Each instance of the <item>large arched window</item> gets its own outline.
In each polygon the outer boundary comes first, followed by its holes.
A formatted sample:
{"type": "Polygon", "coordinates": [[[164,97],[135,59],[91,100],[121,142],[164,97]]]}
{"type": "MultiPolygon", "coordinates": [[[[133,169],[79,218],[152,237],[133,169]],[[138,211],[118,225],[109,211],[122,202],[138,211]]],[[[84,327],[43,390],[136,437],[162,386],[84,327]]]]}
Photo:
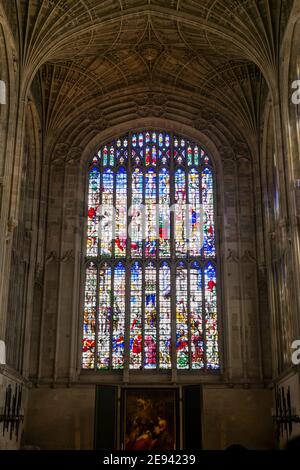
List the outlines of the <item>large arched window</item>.
{"type": "Polygon", "coordinates": [[[84,307],[82,369],[109,370],[128,368],[134,370],[167,370],[173,368],[180,370],[210,370],[219,368],[217,312],[217,283],[214,208],[214,176],[209,156],[199,145],[177,135],[158,131],[145,131],[126,135],[102,147],[94,157],[89,168],[87,234],[84,307]]]}

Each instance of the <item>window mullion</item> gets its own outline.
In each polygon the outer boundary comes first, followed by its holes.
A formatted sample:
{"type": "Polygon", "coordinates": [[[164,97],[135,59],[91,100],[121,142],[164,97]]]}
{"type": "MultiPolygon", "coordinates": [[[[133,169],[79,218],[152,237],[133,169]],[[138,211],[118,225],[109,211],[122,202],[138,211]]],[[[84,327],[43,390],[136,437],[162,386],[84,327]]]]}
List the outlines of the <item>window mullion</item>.
{"type": "MultiPolygon", "coordinates": [[[[100,279],[99,268],[101,256],[101,224],[100,213],[99,218],[98,232],[97,237],[98,235],[98,244],[97,267],[97,281],[96,304],[96,332],[95,337],[96,341],[95,348],[95,369],[97,370],[98,359],[99,349],[99,310],[100,306],[99,303],[100,283],[100,279]]],[[[100,209],[102,205],[102,197],[103,177],[103,168],[101,164],[100,171],[100,209]]]]}
{"type": "Polygon", "coordinates": [[[115,161],[113,169],[113,197],[112,218],[112,239],[111,256],[114,261],[115,258],[115,249],[116,229],[116,190],[117,180],[118,166],[116,162],[116,154],[114,153],[115,157],[115,161]]]}
{"type": "Polygon", "coordinates": [[[177,373],[176,339],[176,269],[175,264],[176,258],[175,235],[174,228],[175,230],[175,213],[174,209],[175,199],[175,186],[174,175],[175,171],[174,154],[174,136],[171,132],[170,139],[170,149],[171,157],[169,162],[170,172],[170,202],[172,210],[170,212],[170,276],[171,298],[171,365],[173,378],[175,378],[177,373]]]}
{"type": "MultiPolygon", "coordinates": [[[[200,220],[200,231],[201,229],[200,241],[202,245],[199,251],[201,260],[200,264],[201,272],[201,301],[202,299],[201,306],[201,329],[202,333],[203,355],[203,359],[204,369],[206,366],[206,345],[205,334],[206,336],[205,329],[205,298],[204,293],[205,295],[204,276],[204,265],[203,261],[204,253],[204,217],[202,201],[202,175],[203,167],[201,159],[198,166],[199,172],[198,176],[199,180],[199,187],[200,209],[201,213],[200,220]]],[[[200,156],[202,152],[200,149],[200,156]]]]}
{"type": "Polygon", "coordinates": [[[97,263],[96,266],[96,294],[96,304],[95,333],[95,349],[94,356],[95,354],[94,361],[94,370],[97,370],[98,352],[99,329],[99,263],[97,263]]]}
{"type": "Polygon", "coordinates": [[[115,262],[115,248],[116,226],[116,194],[117,176],[118,168],[116,158],[116,148],[114,145],[114,154],[113,177],[113,206],[111,210],[112,218],[111,251],[111,261],[110,265],[111,269],[111,303],[110,326],[110,369],[113,369],[113,360],[112,362],[113,355],[112,351],[113,341],[113,327],[114,311],[115,307],[114,302],[114,280],[116,263],[115,262]]]}
{"type": "Polygon", "coordinates": [[[98,214],[99,218],[98,232],[97,237],[98,235],[98,261],[100,261],[101,255],[101,235],[102,237],[101,226],[102,221],[101,216],[102,208],[103,190],[102,192],[103,184],[103,167],[101,164],[100,171],[100,202],[99,200],[100,206],[100,214],[98,214]]]}
{"type": "MultiPolygon", "coordinates": [[[[129,217],[129,210],[131,206],[132,202],[132,170],[131,159],[132,155],[131,137],[131,133],[129,133],[128,138],[127,172],[127,224],[126,231],[127,229],[126,251],[126,259],[125,270],[126,274],[125,295],[125,332],[124,345],[125,349],[124,354],[124,377],[125,381],[129,373],[130,365],[130,335],[131,313],[130,297],[131,293],[131,239],[129,231],[129,228],[132,218],[131,214],[129,217]]],[[[126,166],[126,160],[125,163],[126,166]]]]}
{"type": "Polygon", "coordinates": [[[160,367],[160,359],[159,361],[160,355],[160,304],[160,287],[159,266],[159,262],[157,262],[156,265],[156,302],[157,306],[156,321],[156,368],[159,369],[160,367]]]}
{"type": "Polygon", "coordinates": [[[186,196],[185,219],[185,229],[186,251],[186,255],[187,263],[186,267],[187,277],[187,318],[188,340],[188,344],[189,370],[191,367],[191,339],[190,316],[190,239],[191,235],[190,218],[190,209],[189,205],[190,201],[189,202],[190,197],[189,192],[189,182],[190,168],[186,159],[184,163],[185,165],[185,184],[186,196]]]}
{"type": "Polygon", "coordinates": [[[203,205],[202,182],[202,175],[204,167],[203,163],[201,160],[200,173],[200,198],[202,214],[202,243],[201,256],[202,264],[201,262],[202,269],[201,267],[202,285],[202,318],[203,352],[203,357],[204,367],[206,370],[207,366],[206,342],[206,336],[205,313],[205,279],[204,270],[205,266],[204,253],[204,220],[203,205]]]}
{"type": "Polygon", "coordinates": [[[159,170],[160,168],[158,144],[157,146],[157,152],[156,175],[156,210],[155,214],[156,220],[156,236],[157,234],[156,243],[156,369],[160,368],[159,354],[160,348],[159,349],[160,340],[159,342],[160,334],[160,303],[159,294],[160,290],[159,285],[159,263],[160,255],[159,257],[160,249],[159,224],[159,181],[159,170]]]}
{"type": "Polygon", "coordinates": [[[111,271],[111,285],[110,302],[111,306],[110,317],[110,340],[109,357],[110,355],[109,364],[109,369],[111,370],[113,369],[112,358],[112,348],[113,340],[112,342],[113,336],[113,328],[114,308],[114,288],[113,290],[114,284],[114,280],[115,268],[114,263],[112,260],[108,265],[108,270],[110,267],[111,271]]]}
{"type": "Polygon", "coordinates": [[[202,175],[203,167],[202,162],[199,166],[200,171],[199,172],[199,189],[200,197],[201,217],[201,240],[202,246],[200,252],[201,259],[205,258],[204,257],[204,217],[203,206],[202,187],[202,175]]]}
{"type": "MultiPolygon", "coordinates": [[[[143,371],[145,368],[145,298],[146,300],[145,293],[145,267],[146,255],[145,257],[146,242],[145,238],[146,234],[146,199],[145,195],[146,191],[146,170],[145,161],[143,160],[141,164],[143,179],[142,202],[142,261],[141,265],[142,269],[142,297],[141,295],[142,301],[142,362],[141,367],[143,371]]],[[[144,154],[144,146],[143,148],[143,156],[144,154]]]]}
{"type": "Polygon", "coordinates": [[[188,262],[190,259],[190,222],[189,215],[190,217],[189,208],[189,169],[187,165],[187,162],[185,160],[185,183],[186,197],[185,218],[185,237],[186,257],[188,262]]]}
{"type": "Polygon", "coordinates": [[[142,260],[144,264],[146,257],[145,255],[146,251],[146,224],[147,218],[146,211],[147,213],[146,202],[146,184],[145,186],[146,178],[146,170],[147,172],[144,160],[141,165],[142,175],[143,175],[142,188],[142,240],[142,260]]]}
{"type": "Polygon", "coordinates": [[[190,297],[191,293],[190,284],[191,286],[190,277],[190,263],[188,263],[187,266],[187,310],[188,334],[188,343],[189,363],[189,369],[192,369],[192,357],[191,338],[191,318],[190,297]]]}
{"type": "Polygon", "coordinates": [[[145,370],[145,297],[145,264],[144,261],[141,265],[142,273],[142,297],[141,295],[142,303],[142,352],[141,369],[145,370]]]}
{"type": "Polygon", "coordinates": [[[204,368],[207,369],[207,362],[206,343],[206,333],[205,314],[205,276],[204,271],[205,267],[205,263],[203,261],[202,266],[202,322],[203,342],[203,356],[204,368]]]}

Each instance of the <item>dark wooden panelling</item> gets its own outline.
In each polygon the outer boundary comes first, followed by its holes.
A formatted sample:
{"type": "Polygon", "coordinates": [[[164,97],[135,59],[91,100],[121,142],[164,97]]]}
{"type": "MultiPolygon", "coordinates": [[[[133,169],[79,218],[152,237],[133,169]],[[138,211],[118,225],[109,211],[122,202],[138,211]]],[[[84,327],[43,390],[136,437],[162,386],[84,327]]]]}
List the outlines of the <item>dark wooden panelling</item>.
{"type": "Polygon", "coordinates": [[[113,386],[96,386],[95,420],[94,446],[95,450],[116,449],[117,437],[117,387],[113,386]]]}
{"type": "Polygon", "coordinates": [[[184,450],[198,450],[202,448],[202,391],[201,386],[187,386],[183,388],[183,415],[184,437],[184,450]]]}

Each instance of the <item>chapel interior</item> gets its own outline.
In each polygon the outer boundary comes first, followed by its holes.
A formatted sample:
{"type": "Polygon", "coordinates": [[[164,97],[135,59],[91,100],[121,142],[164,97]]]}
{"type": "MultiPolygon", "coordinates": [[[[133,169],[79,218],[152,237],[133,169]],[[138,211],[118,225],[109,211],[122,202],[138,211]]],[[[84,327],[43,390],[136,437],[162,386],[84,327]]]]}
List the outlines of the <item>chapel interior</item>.
{"type": "MultiPolygon", "coordinates": [[[[222,450],[236,443],[249,449],[279,449],[300,433],[300,355],[293,356],[300,332],[300,0],[33,0],[0,0],[0,429],[0,450],[27,448],[63,450],[125,449],[130,441],[127,408],[134,414],[133,396],[143,411],[155,397],[175,409],[167,424],[161,405],[151,437],[166,433],[163,445],[178,449],[222,450]],[[204,205],[204,249],[195,238],[186,250],[180,231],[187,197],[204,205]],[[180,211],[171,217],[170,237],[161,243],[163,229],[153,236],[149,220],[156,219],[152,208],[163,199],[169,204],[180,201],[180,211]],[[95,200],[115,204],[117,213],[111,242],[105,242],[104,223],[95,206],[95,200]],[[134,241],[139,225],[134,211],[126,217],[126,210],[135,200],[146,203],[146,241],[134,241]],[[134,221],[131,238],[125,234],[129,220],[134,221]],[[93,236],[100,226],[102,239],[93,236]]],[[[191,209],[192,226],[198,231],[196,212],[191,209]]]]}

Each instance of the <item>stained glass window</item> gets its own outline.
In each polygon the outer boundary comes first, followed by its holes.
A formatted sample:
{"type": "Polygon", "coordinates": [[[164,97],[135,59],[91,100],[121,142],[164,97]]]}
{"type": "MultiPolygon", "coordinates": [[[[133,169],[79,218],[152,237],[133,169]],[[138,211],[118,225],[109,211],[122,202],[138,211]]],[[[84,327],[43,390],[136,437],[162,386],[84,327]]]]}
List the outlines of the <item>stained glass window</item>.
{"type": "Polygon", "coordinates": [[[185,138],[165,131],[149,130],[130,133],[104,145],[93,158],[89,168],[87,199],[87,223],[83,331],[82,368],[89,370],[117,370],[121,369],[153,371],[157,370],[200,371],[219,369],[218,305],[217,299],[218,279],[216,256],[215,221],[215,194],[213,166],[209,155],[200,145],[185,138]]]}

